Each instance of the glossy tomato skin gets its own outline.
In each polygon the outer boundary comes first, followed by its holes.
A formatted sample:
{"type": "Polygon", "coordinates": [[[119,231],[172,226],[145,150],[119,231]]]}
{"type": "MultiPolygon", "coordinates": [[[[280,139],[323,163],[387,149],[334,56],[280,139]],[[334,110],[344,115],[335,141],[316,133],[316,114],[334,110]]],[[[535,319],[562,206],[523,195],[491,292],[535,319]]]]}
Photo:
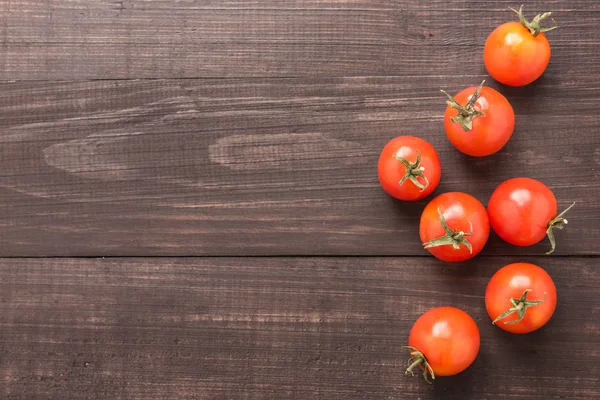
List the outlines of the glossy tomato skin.
{"type": "Polygon", "coordinates": [[[503,240],[517,246],[529,246],[539,242],[545,237],[549,222],[557,216],[557,204],[555,196],[547,186],[536,180],[528,178],[515,178],[506,181],[499,185],[493,193],[488,204],[488,214],[492,228],[503,240]]]}
{"type": "MultiPolygon", "coordinates": [[[[515,125],[515,115],[512,106],[504,96],[494,89],[484,86],[474,105],[475,110],[483,112],[486,116],[474,117],[472,130],[465,132],[459,123],[450,120],[458,115],[458,110],[448,106],[444,115],[444,125],[447,136],[453,145],[460,151],[468,155],[478,157],[486,156],[496,153],[508,142],[513,133],[515,125]]],[[[460,92],[454,97],[457,102],[462,105],[466,104],[477,89],[477,87],[470,87],[460,92]]]]}
{"type": "MultiPolygon", "coordinates": [[[[427,196],[433,192],[439,184],[441,176],[441,164],[437,153],[434,147],[426,141],[420,138],[409,136],[400,136],[387,143],[380,155],[378,166],[378,175],[380,184],[385,191],[392,196],[400,200],[413,201],[421,199],[427,196]],[[411,163],[415,162],[420,151],[421,157],[421,165],[423,174],[428,178],[429,186],[423,191],[408,179],[402,185],[398,184],[406,173],[406,168],[401,162],[394,158],[394,155],[403,158],[411,163]]],[[[421,178],[417,178],[420,183],[425,185],[426,181],[421,178]]]]}
{"type": "Polygon", "coordinates": [[[546,36],[543,32],[535,36],[519,22],[508,22],[496,28],[488,37],[484,49],[484,63],[489,74],[498,81],[509,86],[523,86],[533,82],[541,76],[548,66],[551,55],[551,48],[546,36]]]}
{"type": "Polygon", "coordinates": [[[424,354],[429,364],[432,368],[436,376],[451,376],[461,372],[471,365],[477,356],[480,346],[480,333],[475,321],[465,312],[457,308],[451,307],[438,307],[428,311],[418,318],[410,332],[409,341],[409,346],[413,347],[424,354]]]}
{"type": "Polygon", "coordinates": [[[528,263],[515,263],[503,267],[493,276],[488,284],[485,295],[485,305],[489,316],[493,320],[512,307],[510,302],[511,298],[519,299],[526,289],[533,290],[527,294],[527,300],[545,300],[541,304],[527,308],[524,318],[516,324],[507,324],[503,322],[518,320],[518,315],[514,313],[496,322],[497,326],[506,331],[518,334],[528,333],[538,329],[547,323],[554,313],[557,302],[557,295],[555,285],[549,274],[539,266],[528,263]]]}
{"type": "Polygon", "coordinates": [[[472,244],[472,254],[465,245],[460,245],[460,249],[454,249],[452,245],[446,245],[426,249],[438,259],[453,262],[464,261],[477,255],[484,247],[489,237],[490,228],[487,213],[484,206],[474,197],[465,193],[457,192],[448,192],[435,197],[425,208],[420,219],[420,236],[422,244],[444,235],[445,231],[440,222],[437,209],[440,209],[449,228],[455,231],[462,231],[466,233],[470,231],[469,220],[473,229],[473,235],[465,238],[472,244]]]}

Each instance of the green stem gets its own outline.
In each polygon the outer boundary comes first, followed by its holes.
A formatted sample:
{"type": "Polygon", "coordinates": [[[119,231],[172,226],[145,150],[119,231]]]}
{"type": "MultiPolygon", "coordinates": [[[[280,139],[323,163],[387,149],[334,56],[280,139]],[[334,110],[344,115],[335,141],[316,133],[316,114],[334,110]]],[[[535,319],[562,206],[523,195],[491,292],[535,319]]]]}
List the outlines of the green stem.
{"type": "Polygon", "coordinates": [[[516,320],[510,321],[505,321],[504,324],[516,324],[520,322],[525,316],[528,308],[542,304],[546,299],[546,293],[544,293],[544,299],[532,301],[527,299],[527,293],[533,291],[532,289],[526,289],[520,298],[511,298],[509,302],[513,305],[509,310],[499,315],[492,323],[494,324],[499,321],[514,313],[517,313],[518,317],[516,320]]]}
{"type": "Polygon", "coordinates": [[[421,161],[421,155],[420,151],[417,151],[417,156],[416,161],[412,164],[405,159],[396,155],[392,156],[397,160],[401,162],[406,168],[406,172],[400,181],[398,185],[403,185],[407,179],[408,179],[423,192],[429,185],[429,181],[423,172],[423,167],[420,165],[421,161]],[[425,186],[417,179],[420,177],[425,181],[425,186]]]}
{"type": "Polygon", "coordinates": [[[551,27],[547,28],[542,28],[540,24],[545,19],[551,16],[551,12],[547,12],[543,14],[538,14],[534,17],[532,21],[528,21],[524,16],[523,11],[523,4],[518,11],[509,6],[509,9],[513,11],[518,15],[520,23],[525,27],[530,30],[531,34],[536,37],[541,33],[550,31],[559,27],[553,19],[555,25],[551,27]]]}
{"type": "Polygon", "coordinates": [[[423,366],[423,376],[426,382],[430,384],[433,382],[429,380],[429,375],[431,375],[431,379],[435,381],[435,376],[434,372],[432,368],[427,361],[423,353],[413,347],[409,346],[403,346],[402,349],[406,349],[410,351],[411,357],[408,361],[409,365],[410,364],[405,373],[414,376],[414,369],[418,366],[423,366]]]}
{"type": "Polygon", "coordinates": [[[469,250],[472,255],[472,244],[465,238],[472,235],[473,231],[471,222],[469,220],[470,230],[468,233],[461,231],[455,231],[450,228],[447,224],[443,215],[440,209],[437,209],[440,222],[446,233],[442,236],[431,240],[427,242],[423,243],[425,249],[446,245],[452,245],[454,249],[459,249],[461,244],[465,245],[469,250]]]}
{"type": "Polygon", "coordinates": [[[567,219],[563,218],[563,215],[571,209],[575,204],[575,202],[562,212],[556,217],[548,223],[548,227],[546,232],[548,237],[551,244],[551,250],[545,254],[552,254],[555,250],[556,245],[555,240],[553,229],[558,229],[562,230],[568,223],[567,219]]]}
{"type": "Polygon", "coordinates": [[[455,98],[443,90],[440,91],[448,97],[447,105],[452,108],[456,109],[458,113],[456,117],[451,118],[451,121],[460,124],[465,132],[472,130],[473,119],[477,117],[483,117],[486,115],[482,112],[474,109],[474,105],[480,94],[485,82],[485,79],[479,86],[469,100],[464,106],[457,102],[455,98]]]}

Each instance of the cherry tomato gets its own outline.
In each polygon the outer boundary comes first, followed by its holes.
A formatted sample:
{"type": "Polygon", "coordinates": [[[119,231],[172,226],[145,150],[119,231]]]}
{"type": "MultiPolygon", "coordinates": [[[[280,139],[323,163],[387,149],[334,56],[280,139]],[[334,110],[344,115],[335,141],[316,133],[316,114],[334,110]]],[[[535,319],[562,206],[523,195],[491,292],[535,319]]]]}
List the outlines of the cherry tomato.
{"type": "Polygon", "coordinates": [[[386,192],[397,199],[409,201],[422,199],[432,193],[438,185],[441,177],[441,164],[435,148],[425,140],[416,137],[406,136],[400,136],[387,143],[381,153],[378,164],[378,175],[380,184],[386,192]]]}
{"type": "Polygon", "coordinates": [[[557,204],[555,196],[547,186],[536,180],[528,178],[515,178],[506,181],[499,185],[493,193],[488,204],[488,212],[491,225],[500,238],[516,246],[528,246],[538,243],[547,235],[551,244],[551,249],[547,254],[552,253],[555,249],[555,241],[553,229],[563,229],[568,222],[563,216],[574,204],[557,216],[557,204]]]}
{"type": "Polygon", "coordinates": [[[509,22],[499,26],[488,37],[484,47],[484,63],[489,74],[498,81],[509,86],[524,86],[538,79],[544,72],[548,66],[551,54],[551,48],[544,32],[549,31],[558,27],[542,28],[539,23],[551,15],[551,13],[539,14],[530,22],[524,18],[522,8],[518,11],[514,10],[519,16],[520,22],[509,22]]]}
{"type": "Polygon", "coordinates": [[[429,383],[428,374],[435,380],[435,376],[449,376],[457,374],[463,371],[472,364],[478,353],[480,345],[480,337],[479,330],[475,322],[466,312],[454,307],[439,307],[430,310],[419,317],[411,329],[407,348],[411,354],[410,365],[405,373],[412,374],[414,369],[418,366],[422,367],[424,377],[429,383]]]}
{"type": "Polygon", "coordinates": [[[532,332],[546,324],[555,311],[557,300],[556,288],[549,274],[539,266],[528,263],[515,263],[505,266],[497,271],[488,283],[485,296],[485,302],[487,311],[494,324],[509,332],[520,334],[532,332]]]}
{"type": "Polygon", "coordinates": [[[472,258],[482,250],[488,240],[490,229],[488,217],[485,208],[477,199],[465,193],[455,192],[449,192],[436,197],[425,207],[420,220],[420,237],[424,247],[437,258],[446,261],[462,261],[472,258]]]}
{"type": "Polygon", "coordinates": [[[468,155],[480,157],[490,155],[498,151],[508,142],[514,131],[515,119],[513,108],[505,97],[494,89],[483,86],[484,82],[478,87],[472,87],[465,89],[453,97],[445,92],[449,99],[447,108],[444,117],[444,125],[447,136],[453,145],[460,151],[468,155]]]}

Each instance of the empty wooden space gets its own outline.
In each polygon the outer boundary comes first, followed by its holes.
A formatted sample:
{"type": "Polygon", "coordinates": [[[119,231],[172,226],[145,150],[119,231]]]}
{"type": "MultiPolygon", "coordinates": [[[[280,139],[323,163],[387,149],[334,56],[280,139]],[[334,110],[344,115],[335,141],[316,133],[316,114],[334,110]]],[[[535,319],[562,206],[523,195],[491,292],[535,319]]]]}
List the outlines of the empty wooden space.
{"type": "MultiPolygon", "coordinates": [[[[554,190],[562,208],[576,200],[577,206],[569,213],[570,229],[558,233],[558,254],[598,254],[600,248],[590,244],[599,237],[600,141],[596,111],[600,98],[600,73],[570,77],[565,83],[560,76],[546,76],[532,88],[504,90],[517,112],[517,131],[507,146],[498,154],[480,159],[463,156],[454,149],[443,133],[442,115],[446,105],[440,87],[456,91],[484,77],[370,77],[366,78],[218,79],[64,82],[18,82],[1,84],[0,105],[2,121],[0,191],[3,195],[3,255],[17,256],[258,255],[364,254],[369,255],[424,255],[417,232],[419,216],[428,199],[415,204],[399,203],[386,196],[378,185],[376,167],[380,149],[395,135],[412,134],[426,138],[439,149],[444,177],[436,193],[465,190],[486,204],[494,188],[505,179],[523,175],[543,180],[554,190]]],[[[493,239],[485,254],[544,254],[547,244],[520,250],[493,239]]]]}
{"type": "Polygon", "coordinates": [[[514,336],[492,326],[482,302],[485,285],[497,268],[513,260],[506,257],[481,257],[464,265],[448,265],[430,258],[136,258],[95,260],[77,259],[0,260],[2,304],[0,339],[2,346],[3,398],[18,399],[46,398],[93,399],[289,399],[407,399],[412,398],[501,399],[595,399],[600,395],[598,386],[600,343],[596,284],[600,278],[596,261],[588,258],[526,258],[531,262],[544,265],[557,283],[559,307],[549,325],[531,335],[514,336]],[[407,355],[402,349],[414,318],[432,307],[450,304],[464,309],[477,320],[483,338],[480,355],[469,371],[455,378],[439,378],[431,387],[419,377],[404,377],[407,355]]]}
{"type": "Polygon", "coordinates": [[[560,28],[548,34],[554,53],[545,76],[526,88],[508,88],[493,81],[483,68],[482,51],[487,34],[498,24],[515,18],[508,1],[328,0],[128,0],[118,1],[58,0],[50,2],[16,0],[0,2],[0,352],[0,398],[4,400],[81,399],[149,400],[202,399],[451,399],[462,400],[531,399],[599,399],[600,276],[597,267],[600,250],[600,82],[600,5],[593,1],[535,1],[525,5],[527,15],[551,10],[560,28]],[[546,258],[547,242],[527,248],[514,248],[493,235],[480,257],[457,266],[432,259],[419,242],[418,224],[421,211],[432,197],[411,204],[394,201],[379,188],[376,167],[380,150],[389,139],[402,134],[424,137],[438,149],[443,167],[442,181],[435,194],[464,190],[486,204],[494,188],[509,177],[526,176],[542,180],[555,192],[561,209],[575,201],[566,230],[557,232],[557,255],[546,258]],[[482,333],[482,349],[474,365],[457,377],[440,379],[432,386],[403,374],[407,356],[402,350],[413,322],[423,312],[438,305],[455,305],[474,316],[482,333]],[[512,336],[492,326],[482,303],[487,281],[501,265],[526,260],[545,267],[557,283],[559,306],[549,325],[531,335],[512,336]],[[516,111],[516,131],[504,150],[487,158],[466,157],[454,149],[443,133],[444,89],[452,93],[485,80],[508,98],[516,111]]]}

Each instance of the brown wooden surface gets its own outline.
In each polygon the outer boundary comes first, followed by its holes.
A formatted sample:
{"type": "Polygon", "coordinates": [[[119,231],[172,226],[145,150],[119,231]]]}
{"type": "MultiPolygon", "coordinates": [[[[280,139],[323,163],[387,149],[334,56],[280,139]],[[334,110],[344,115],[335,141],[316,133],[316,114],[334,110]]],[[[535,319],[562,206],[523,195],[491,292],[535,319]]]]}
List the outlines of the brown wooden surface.
{"type": "MultiPolygon", "coordinates": [[[[600,140],[597,111],[600,100],[600,74],[545,78],[532,88],[504,90],[517,111],[517,130],[508,145],[496,155],[477,159],[464,156],[455,150],[443,134],[442,117],[445,105],[440,86],[454,92],[485,77],[408,77],[104,81],[57,83],[21,82],[0,84],[0,114],[2,154],[0,161],[0,182],[3,255],[17,256],[260,255],[362,254],[373,255],[424,255],[417,232],[420,212],[429,199],[411,205],[394,201],[379,188],[376,171],[378,155],[385,143],[398,134],[412,134],[426,138],[438,148],[443,166],[442,182],[436,193],[465,190],[486,204],[495,187],[505,179],[523,175],[543,180],[553,189],[562,208],[575,201],[579,204],[569,213],[570,226],[557,234],[558,254],[599,254],[600,200],[600,140]]],[[[518,250],[493,237],[484,254],[544,254],[549,243],[518,250]]]]}
{"type": "Polygon", "coordinates": [[[328,0],[105,0],[0,1],[0,400],[356,399],[555,400],[600,398],[598,262],[600,234],[600,118],[600,3],[593,1],[532,1],[526,5],[527,15],[550,10],[561,28],[549,34],[553,53],[549,68],[538,82],[521,89],[502,87],[487,76],[482,63],[482,47],[490,30],[513,17],[507,1],[328,0]],[[577,200],[566,230],[557,233],[557,256],[541,257],[548,244],[514,249],[493,236],[481,257],[461,265],[444,264],[428,256],[418,241],[419,214],[429,199],[409,204],[394,201],[380,190],[375,170],[379,151],[388,140],[402,133],[424,137],[438,148],[443,166],[442,182],[436,192],[467,191],[486,204],[493,189],[504,179],[525,175],[547,182],[563,207],[577,200]],[[474,316],[482,333],[482,349],[474,365],[458,377],[439,379],[432,387],[402,374],[406,355],[400,350],[414,321],[425,310],[439,305],[456,305],[474,316]],[[491,326],[482,304],[486,282],[501,265],[522,260],[536,262],[549,270],[557,285],[560,305],[548,326],[528,336],[513,336],[491,326]],[[508,97],[516,111],[517,125],[513,138],[500,153],[480,160],[463,156],[448,143],[441,124],[445,103],[439,88],[454,92],[485,79],[508,97]]]}
{"type": "MultiPolygon", "coordinates": [[[[3,53],[5,57],[0,76],[5,79],[87,79],[200,77],[253,77],[389,75],[454,74],[478,74],[482,71],[481,48],[493,27],[515,17],[506,8],[516,3],[507,1],[436,0],[432,1],[402,0],[246,0],[124,1],[62,0],[40,2],[35,0],[3,1],[3,53]]],[[[584,74],[597,67],[598,26],[600,22],[600,3],[592,0],[554,1],[529,1],[528,11],[552,10],[563,29],[552,33],[554,59],[549,73],[567,72],[584,74]]]]}
{"type": "Polygon", "coordinates": [[[86,259],[24,260],[5,259],[0,261],[1,284],[0,351],[0,398],[9,400],[54,399],[412,399],[599,399],[600,328],[597,286],[600,273],[594,258],[537,258],[527,260],[545,266],[557,283],[559,303],[555,316],[544,329],[529,335],[512,335],[493,327],[482,303],[487,280],[502,265],[514,259],[480,257],[475,261],[453,266],[426,258],[341,258],[86,259]],[[429,308],[450,304],[462,308],[476,318],[483,338],[480,353],[473,366],[456,378],[441,378],[431,387],[417,377],[404,377],[403,370],[407,355],[401,350],[414,319],[429,308]]]}

